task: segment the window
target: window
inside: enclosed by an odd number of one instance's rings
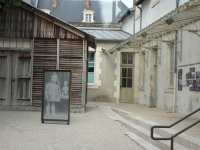
[[[95,53],[93,52],[89,52],[88,55],[88,83],[94,83],[94,73],[95,59]]]
[[[151,7],[153,7],[158,3],[159,3],[160,0],[151,0]]]
[[[174,73],[175,59],[175,51],[173,47],[171,45],[170,56],[170,86],[173,87],[174,83]]]
[[[88,10],[84,10],[83,13],[83,22],[85,22],[89,23],[94,22],[94,17],[93,19],[94,15],[94,11]]]
[[[92,14],[85,14],[85,22],[91,22],[92,18]]]

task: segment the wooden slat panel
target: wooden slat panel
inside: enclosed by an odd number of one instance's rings
[[[13,7],[11,8],[5,12],[0,14],[0,36],[3,37],[14,37],[33,38],[33,37],[40,38],[51,38],[70,39],[82,39],[81,37],[56,25],[55,24],[40,17],[29,11],[28,11],[21,7]],[[36,30],[35,35],[33,35],[34,30]]]
[[[60,50],[59,52],[60,56],[59,69],[62,70],[71,70],[72,72],[72,76],[71,93],[71,105],[81,105],[82,84],[82,62],[83,48],[83,44],[82,40],[60,40]]]
[[[55,70],[56,68],[56,61],[57,49],[57,39],[35,39],[34,46],[34,51],[33,70],[33,78],[32,97],[32,102],[34,106],[41,106],[42,104],[42,90],[43,84],[42,86],[43,80],[43,70]]]

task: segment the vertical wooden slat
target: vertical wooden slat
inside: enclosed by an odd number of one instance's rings
[[[57,39],[57,60],[56,69],[59,70],[59,55],[60,57],[59,53],[60,39]]]

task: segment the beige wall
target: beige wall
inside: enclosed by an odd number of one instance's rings
[[[153,42],[152,46],[158,45],[158,55],[160,58],[161,62],[159,65],[159,59],[157,65],[157,98],[156,107],[163,109],[169,112],[173,112],[173,107],[174,95],[175,94],[175,112],[185,114],[187,114],[195,110],[200,107],[200,91],[190,91],[188,86],[183,86],[181,91],[178,90],[178,79],[176,81],[175,93],[174,93],[174,89],[169,86],[170,81],[170,77],[169,73],[170,69],[170,51],[171,47],[167,43],[161,42],[154,43]],[[200,71],[200,53],[199,49],[200,45],[199,43],[200,37],[194,34],[187,31],[182,31],[182,46],[180,43],[177,50],[181,52],[182,47],[182,61],[177,55],[177,69],[183,69],[183,74],[186,75],[190,68],[195,67],[195,72]],[[148,68],[146,64],[145,75],[145,89],[140,88],[139,93],[138,103],[145,104],[144,95],[150,96],[152,88],[151,83],[154,79],[150,76],[154,75],[152,71],[151,64],[154,63],[151,59],[154,55],[151,51],[145,50],[148,51],[150,56],[146,53],[146,58],[148,62]],[[175,39],[175,35],[173,34],[168,35],[171,39]],[[142,59],[140,56],[140,68],[142,65]],[[200,21],[194,23],[199,27]],[[177,34],[179,35],[179,39],[181,39],[181,31]],[[190,25],[190,28],[195,28],[194,25]],[[167,40],[167,37],[163,37],[162,36],[163,40]],[[197,113],[196,116],[200,117],[200,113]],[[141,67],[139,71],[141,75]],[[181,67],[183,65],[190,65],[186,66]],[[177,73],[177,78],[179,77]],[[138,81],[141,82],[141,79]]]
[[[107,50],[106,51],[112,48],[116,45],[120,43],[118,42],[104,41],[98,41],[97,44],[97,48],[95,54],[95,81],[94,85],[88,85],[88,101],[91,102],[110,102],[119,103],[120,95],[120,68],[121,52],[133,52],[133,50],[129,49],[125,51],[120,51],[114,52],[111,56],[111,54],[106,55],[102,50],[102,46],[103,47]],[[134,82],[134,93],[133,102],[137,103],[138,97],[138,82]],[[139,66],[139,62],[138,60],[139,55],[135,55],[135,70],[138,70]],[[134,71],[134,80],[138,80],[139,73],[138,71]],[[91,49],[89,49],[89,51],[94,51]]]
[[[107,50],[111,49],[113,47],[119,43],[120,42],[104,41],[97,41],[97,48],[95,54],[95,78],[94,85],[88,85],[88,94],[87,99],[88,97],[88,101],[99,102],[116,102],[116,98],[114,96],[114,92],[116,92],[116,87],[114,86],[114,82],[116,78],[115,71],[117,64],[115,63],[115,59],[117,55],[115,52],[112,56],[111,54],[106,55],[102,50],[102,48],[105,48]],[[89,49],[89,51],[92,51],[92,49]]]

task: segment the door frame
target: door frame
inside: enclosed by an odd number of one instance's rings
[[[118,87],[120,87],[119,91],[120,89],[119,94],[120,92],[119,101],[120,103],[133,103],[134,101],[134,79],[135,75],[134,77],[135,71],[135,53],[127,52],[123,52],[119,55],[121,55],[120,64],[120,83],[119,81],[120,86]],[[129,101],[121,101],[121,97],[122,93],[121,95],[122,80],[122,70],[123,66],[125,68],[132,68],[132,91],[133,95],[132,96],[132,100],[131,102]],[[122,55],[125,54],[133,54],[133,64],[122,64]]]

